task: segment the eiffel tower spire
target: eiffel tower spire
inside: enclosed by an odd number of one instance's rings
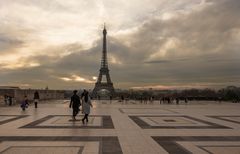
[[[96,97],[98,92],[103,89],[109,91],[110,95],[112,96],[114,93],[114,89],[113,84],[111,80],[108,67],[107,56],[107,32],[106,27],[104,22],[103,37],[103,46],[102,53],[101,66],[97,82],[95,84],[95,88],[93,90],[92,94],[95,98]],[[102,82],[103,75],[104,76],[106,76],[106,82]]]
[[[107,42],[106,38],[107,32],[105,25],[105,24],[104,22],[103,36],[103,44],[102,57],[101,64],[101,68],[108,68],[107,57]]]

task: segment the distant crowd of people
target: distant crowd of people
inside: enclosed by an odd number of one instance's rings
[[[134,99],[135,101],[139,101],[142,104],[146,104],[150,103],[151,104],[155,101],[159,101],[159,104],[165,104],[163,103],[171,104],[175,102],[177,104],[181,103],[179,102],[182,101],[186,104],[187,104],[189,100],[188,99],[187,97],[179,98],[181,97],[174,97],[176,98],[170,97],[166,97],[156,98],[153,96],[149,97],[142,97]],[[121,94],[119,102],[126,103],[130,100],[129,99],[127,96],[126,98],[122,95]]]

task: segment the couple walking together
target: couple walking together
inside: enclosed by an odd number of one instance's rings
[[[83,124],[85,123],[85,119],[87,123],[88,121],[88,116],[90,113],[90,107],[92,107],[91,99],[90,99],[88,91],[84,90],[84,91],[81,96],[81,99],[77,94],[77,90],[74,90],[73,93],[74,93],[72,97],[71,98],[70,104],[69,107],[73,109],[73,115],[72,113],[73,120],[76,120],[75,116],[79,113],[80,109],[79,109],[82,104],[82,111],[84,114],[84,116],[82,120]]]

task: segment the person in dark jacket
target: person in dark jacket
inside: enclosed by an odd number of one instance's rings
[[[83,98],[87,92],[88,91],[84,89],[81,95],[81,99],[83,99]]]
[[[11,96],[8,97],[9,102],[9,106],[12,106],[13,97]]]
[[[38,103],[40,98],[39,95],[38,91],[35,91],[34,96],[35,109],[36,108],[37,108]]]
[[[73,113],[72,114],[73,120],[76,120],[76,118],[75,118],[78,113],[79,113],[80,109],[79,108],[81,104],[80,99],[80,98],[77,94],[77,90],[74,90],[73,93],[73,97],[72,95],[70,103],[69,108],[72,108],[73,109]]]

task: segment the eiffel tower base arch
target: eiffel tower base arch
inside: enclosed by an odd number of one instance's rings
[[[98,98],[98,93],[102,90],[107,90],[109,92],[109,96],[112,96],[113,97],[115,93],[115,91],[112,83],[97,83],[96,82],[95,87],[92,92],[92,97],[96,98],[97,96]]]

